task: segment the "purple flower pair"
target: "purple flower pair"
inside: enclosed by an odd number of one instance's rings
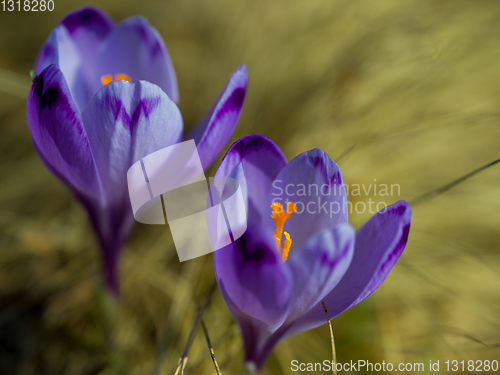
[[[281,150],[268,137],[253,135],[241,139],[232,145],[222,161],[216,176],[236,178],[242,188],[246,202],[248,226],[244,235],[230,245],[213,253],[216,278],[224,299],[240,327],[244,343],[246,360],[259,370],[277,342],[289,336],[327,323],[322,303],[326,305],[331,319],[364,300],[381,285],[405,248],[410,228],[411,208],[407,202],[400,201],[377,213],[356,232],[348,222],[348,209],[346,193],[341,172],[337,165],[324,151],[317,149],[302,153],[288,163]],[[286,231],[282,243],[282,230]]]
[[[236,69],[212,107],[190,135],[183,137],[183,120],[177,105],[179,98],[176,77],[168,52],[158,32],[142,17],[132,17],[117,25],[105,13],[93,8],[84,8],[68,14],[49,36],[36,61],[35,77],[27,102],[27,115],[29,128],[36,150],[47,168],[66,184],[86,208],[102,248],[106,283],[111,292],[118,292],[117,262],[119,253],[134,223],[127,187],[126,172],[131,165],[148,154],[186,139],[195,139],[203,167],[208,167],[215,159],[230,137],[241,112],[246,93],[247,71],[243,65]]]
[[[184,138],[182,116],[177,106],[178,92],[175,73],[166,48],[159,34],[141,17],[130,18],[117,25],[105,14],[93,8],[85,8],[67,15],[51,34],[37,58],[34,79],[27,103],[28,124],[36,150],[47,167],[66,184],[86,208],[102,248],[106,283],[111,291],[118,292],[117,262],[119,253],[131,229],[134,220],[127,190],[127,171],[131,165],[149,154],[187,139],[195,139],[203,167],[209,167],[230,137],[241,112],[246,93],[247,71],[243,65],[234,72],[215,103],[191,134]],[[245,200],[247,216],[247,232],[230,245],[214,253],[215,275],[223,297],[241,329],[247,362],[260,369],[277,342],[289,336],[326,323],[322,302],[326,304],[332,318],[363,301],[381,285],[405,248],[410,228],[411,209],[407,202],[400,201],[377,213],[356,233],[349,224],[347,198],[340,169],[324,151],[317,149],[302,153],[288,163],[280,148],[264,136],[252,135],[241,139],[232,145],[221,163],[216,176],[238,179]],[[304,185],[304,195],[293,189]]]

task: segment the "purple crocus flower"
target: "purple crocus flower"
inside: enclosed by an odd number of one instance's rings
[[[132,17],[116,25],[107,15],[95,8],[83,8],[67,15],[49,36],[36,61],[34,81],[27,102],[27,114],[29,129],[37,152],[47,168],[66,184],[86,208],[102,248],[106,283],[111,292],[118,292],[117,261],[118,255],[131,229],[134,219],[128,194],[126,174],[131,165],[148,154],[183,140],[183,120],[177,105],[178,93],[175,73],[164,43],[157,31],[143,17]],[[184,139],[195,139],[204,168],[211,164],[229,139],[239,117],[246,93],[247,71],[245,66],[239,66],[232,75],[212,107],[191,134]]]
[[[348,204],[341,171],[323,150],[317,149],[302,153],[288,163],[281,150],[269,139],[260,135],[253,135],[241,139],[233,144],[222,161],[216,175],[235,178],[240,182],[246,200],[248,227],[244,235],[230,245],[214,253],[215,274],[222,296],[239,325],[243,337],[246,361],[259,370],[275,345],[286,337],[325,324],[326,320],[322,302],[326,304],[330,317],[335,317],[364,300],[381,285],[405,248],[410,228],[411,208],[407,202],[400,201],[378,212],[356,233],[348,223]],[[283,230],[287,230],[281,244]]]

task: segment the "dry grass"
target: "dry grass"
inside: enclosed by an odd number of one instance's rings
[[[231,71],[243,61],[248,66],[250,77],[248,101],[233,140],[249,133],[263,133],[276,141],[290,158],[305,150],[320,147],[339,160],[347,184],[372,183],[401,184],[401,199],[412,199],[499,157],[500,49],[500,3],[492,0],[385,0],[365,2],[344,0],[272,1],[232,1],[228,0],[139,2],[106,0],[99,4],[117,19],[143,13],[165,38],[178,75],[185,126],[190,128],[209,106]],[[63,186],[44,169],[31,144],[25,118],[25,94],[29,86],[28,75],[39,47],[65,12],[84,3],[76,0],[70,4],[57,1],[55,12],[33,14],[0,12],[0,363],[1,374],[172,374],[201,301],[214,279],[210,256],[179,265],[168,228],[138,225],[124,251],[120,269],[124,294],[118,306],[101,292],[97,246],[84,214]],[[441,363],[448,359],[500,359],[500,348],[487,346],[500,342],[500,195],[500,164],[470,179],[442,195],[415,206],[409,246],[386,282],[371,298],[333,321],[339,361],[367,359],[373,362],[425,362],[440,359]],[[204,319],[223,374],[241,374],[242,350],[237,328],[217,291]],[[327,325],[281,342],[267,363],[262,374],[291,374],[290,361],[319,362],[331,357]],[[187,374],[215,374],[201,330],[190,352]],[[354,214],[350,220],[357,228],[370,216]],[[352,202],[367,201],[370,197],[350,197]]]

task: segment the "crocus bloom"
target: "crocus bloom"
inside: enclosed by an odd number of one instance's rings
[[[356,233],[348,223],[348,204],[341,171],[323,150],[317,149],[302,153],[288,163],[281,150],[271,140],[259,135],[253,135],[241,139],[232,145],[222,161],[216,175],[236,178],[245,194],[248,225],[247,230],[241,238],[214,253],[215,274],[222,296],[239,325],[243,337],[246,361],[259,369],[276,344],[285,337],[326,324],[323,300],[332,318],[363,301],[381,285],[405,248],[410,227],[411,209],[407,202],[400,201],[377,213]]]
[[[118,290],[117,259],[134,221],[127,189],[126,171],[134,163],[148,154],[183,140],[183,123],[181,114],[177,106],[178,92],[175,73],[166,48],[159,34],[143,17],[132,17],[117,25],[104,13],[94,8],[83,8],[67,15],[49,36],[36,61],[35,77],[27,102],[27,115],[29,128],[36,150],[48,169],[66,184],[87,210],[103,251],[103,259],[107,285],[114,293]],[[209,167],[230,137],[240,114],[246,93],[247,73],[245,66],[240,66],[229,79],[227,84],[211,108],[187,139],[195,139],[203,166]]]

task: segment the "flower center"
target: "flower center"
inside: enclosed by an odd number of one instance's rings
[[[292,202],[287,202],[287,209],[285,213],[282,204],[278,202],[274,202],[271,206],[273,211],[271,216],[275,222],[277,227],[274,233],[276,244],[278,248],[278,252],[282,255],[282,260],[286,262],[292,242],[289,233],[284,232],[285,238],[282,248],[281,246],[281,240],[285,223],[287,219],[291,217],[291,213],[297,213],[297,205]]]
[[[118,73],[120,74],[115,74],[115,76],[114,81],[123,80],[130,82],[133,80],[127,75],[122,73]],[[113,82],[113,76],[110,74],[109,74],[101,77],[101,81],[103,85],[106,85],[112,82]]]

